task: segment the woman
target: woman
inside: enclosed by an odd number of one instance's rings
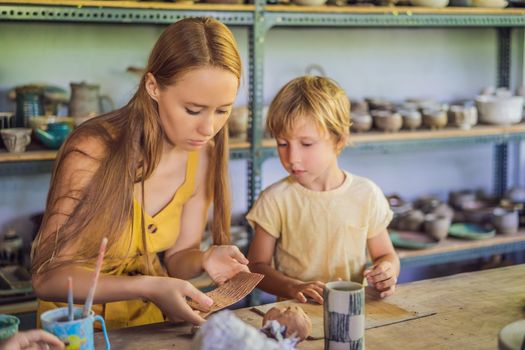
[[[33,247],[33,287],[39,299],[39,314],[66,300],[68,275],[74,278],[76,302],[83,303],[92,282],[93,269],[100,243],[104,236],[108,237],[108,247],[94,300],[94,312],[103,315],[109,329],[164,321],[164,316],[172,320],[181,319],[200,325],[204,320],[186,304],[186,296],[207,307],[213,302],[185,280],[207,271],[214,281],[222,283],[240,271],[248,271],[246,259],[235,246],[225,246],[229,240],[230,205],[227,168],[228,152],[226,123],[238,90],[241,74],[241,63],[234,37],[226,26],[211,18],[194,18],[182,20],[168,27],[162,34],[151,52],[146,72],[142,78],[137,92],[127,105],[120,109],[87,122],[73,132],[58,154],[42,226]],[[212,236],[215,245],[203,253],[199,248],[210,204],[213,199]],[[163,253],[164,267],[160,262],[157,253]]]

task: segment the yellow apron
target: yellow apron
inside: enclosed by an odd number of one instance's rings
[[[179,236],[182,210],[184,205],[190,198],[194,191],[199,156],[199,152],[189,152],[185,180],[179,188],[170,202],[158,213],[152,217],[144,213],[146,232],[146,240],[149,258],[152,263],[153,269],[152,273],[156,276],[166,276],[167,274],[156,253],[164,251],[173,246]],[[133,200],[133,220],[130,234],[131,242],[127,239],[121,239],[122,243],[117,244],[110,249],[106,255],[101,272],[110,275],[144,275],[148,273],[143,248],[141,229],[141,207],[137,200]],[[95,313],[103,316],[108,330],[160,322],[165,320],[164,316],[158,307],[148,301],[138,299],[100,304],[94,304],[93,309]],[[68,306],[64,303],[50,302],[38,300],[37,319],[37,324],[40,324],[40,315],[45,311],[59,307]]]

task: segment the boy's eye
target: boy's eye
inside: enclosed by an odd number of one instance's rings
[[[280,147],[285,147],[288,145],[286,144],[288,143],[284,142],[277,141],[277,146]]]
[[[313,143],[303,143],[301,144],[305,147],[309,147],[313,145]]]

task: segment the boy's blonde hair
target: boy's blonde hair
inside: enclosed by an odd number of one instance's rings
[[[293,128],[298,118],[311,118],[323,132],[327,132],[333,137],[336,144],[346,140],[349,136],[350,120],[350,102],[344,90],[333,80],[325,77],[313,76],[302,76],[292,80],[282,87],[273,100],[268,110],[267,127],[272,136],[277,138],[289,135]]]

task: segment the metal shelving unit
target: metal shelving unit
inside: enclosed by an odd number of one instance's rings
[[[251,111],[249,121],[249,142],[231,149],[231,159],[248,159],[248,207],[252,205],[261,190],[261,168],[265,160],[276,155],[274,146],[263,139],[263,130],[257,126],[262,125],[264,56],[266,33],[274,27],[385,28],[457,27],[491,27],[498,31],[498,82],[498,86],[508,86],[510,78],[511,41],[512,29],[525,27],[525,9],[444,8],[440,9],[409,7],[309,7],[274,5],[266,5],[264,0],[255,0],[253,5],[226,5],[153,2],[82,0],[77,1],[59,0],[0,0],[0,21],[63,22],[164,25],[186,17],[199,16],[212,16],[231,26],[242,26],[248,28],[249,44],[249,103]],[[509,142],[519,142],[525,138],[525,125],[511,127],[477,127],[469,131],[453,130],[412,132],[393,134],[379,134],[369,133],[353,136],[354,146],[348,151],[381,151],[404,150],[416,147],[443,147],[456,145],[487,143],[494,144],[494,189],[499,195],[507,188],[507,158]],[[0,163],[27,162],[54,159],[54,153],[30,155],[23,159],[12,159],[0,152]],[[493,245],[469,250],[477,256],[494,251]],[[512,242],[505,246],[505,251],[523,249],[523,244]]]

